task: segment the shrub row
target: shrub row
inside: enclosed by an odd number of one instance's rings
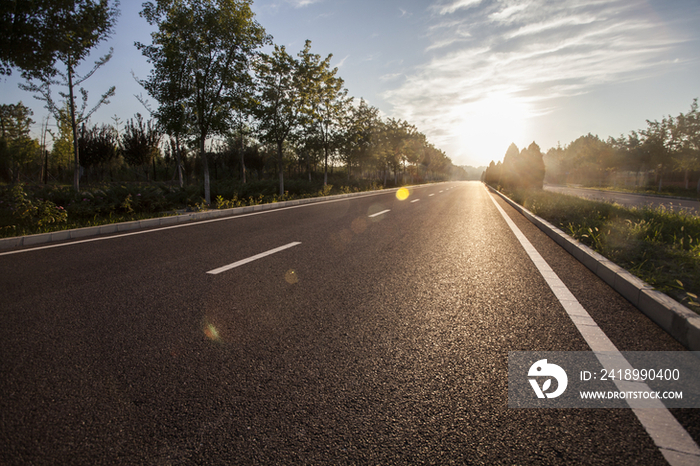
[[[308,197],[326,196],[331,194],[354,192],[380,188],[379,184],[362,181],[351,183],[337,188],[330,184],[325,187],[321,181],[289,180],[284,183],[288,189],[282,197],[277,195],[278,185],[276,181],[267,180],[244,183],[234,181],[212,182],[212,197],[216,200],[213,206],[205,206],[202,186],[173,187],[166,184],[105,184],[93,186],[77,192],[68,186],[31,186],[18,184],[13,186],[0,186],[0,237],[25,235],[78,227],[103,224],[169,214],[179,210],[202,210],[209,207],[222,208],[238,207]]]

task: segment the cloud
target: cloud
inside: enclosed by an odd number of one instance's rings
[[[385,82],[394,80],[402,76],[404,74],[400,73],[392,73],[390,74],[386,74],[379,77],[379,80]]]
[[[312,4],[320,2],[324,0],[285,0],[295,8],[302,8],[308,6]]]
[[[434,7],[439,14],[433,16],[433,23],[425,29],[431,44],[424,49],[429,58],[427,62],[415,68],[399,86],[384,93],[383,97],[393,105],[395,114],[414,123],[429,136],[440,135],[446,141],[458,137],[458,132],[464,131],[465,122],[481,102],[496,100],[518,106],[524,119],[552,111],[554,98],[588,93],[595,85],[637,79],[657,73],[669,50],[684,39],[674,36],[643,2],[565,0],[561,1],[533,0],[526,3],[516,3],[512,1],[482,2],[475,0],[459,0]]]
[[[528,2],[519,4],[507,7],[492,14],[488,17],[492,20],[504,22],[508,22],[515,14],[527,8],[529,6]]]
[[[349,55],[347,55],[334,67],[341,68],[349,57]]]
[[[467,9],[474,6],[480,4],[482,0],[456,0],[448,4],[435,7],[441,15],[451,14],[458,10],[463,9]]]

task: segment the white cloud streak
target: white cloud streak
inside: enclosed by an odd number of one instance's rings
[[[340,68],[344,65],[346,61],[349,57],[349,55],[347,55],[335,65],[335,67]]]
[[[433,7],[433,24],[426,28],[431,43],[425,50],[432,53],[432,58],[406,77],[400,86],[384,93],[383,97],[393,105],[395,114],[416,124],[429,136],[439,136],[438,146],[459,138],[459,132],[464,132],[466,115],[480,103],[494,96],[507,99],[522,108],[524,116],[540,115],[551,110],[553,98],[587,93],[594,85],[635,79],[657,72],[658,66],[670,48],[682,40],[673,37],[643,1],[529,0],[525,3],[506,0],[490,3],[477,0],[458,0]]]
[[[324,0],[285,0],[295,8],[302,8],[322,1]]]
[[[481,3],[482,0],[456,0],[441,6],[436,7],[441,15],[451,14],[461,9],[467,9],[475,6]]]

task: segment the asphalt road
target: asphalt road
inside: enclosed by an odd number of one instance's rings
[[[599,201],[610,202],[614,202],[627,207],[636,207],[651,206],[655,207],[662,206],[675,210],[687,210],[700,215],[700,202],[686,199],[678,199],[665,196],[657,196],[643,195],[611,191],[607,191],[585,188],[576,188],[550,185],[546,185],[543,189],[551,191]]]
[[[101,240],[0,255],[0,464],[622,464],[666,464],[661,453],[630,409],[509,409],[507,405],[507,351],[587,351],[588,347],[480,183],[452,183],[419,188],[401,202],[391,192]],[[675,341],[505,203],[497,201],[621,351],[684,350]],[[700,439],[700,415],[689,409],[671,411],[694,439]],[[283,246],[288,248],[217,274],[207,272]]]

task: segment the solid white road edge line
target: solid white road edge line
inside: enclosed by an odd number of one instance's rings
[[[389,212],[390,210],[391,209],[387,209],[368,216],[370,218],[376,217],[385,213]]]
[[[207,272],[207,274],[215,275],[251,262],[276,253],[295,246],[301,244],[301,242],[293,242],[267,251],[238,261],[228,265],[217,268]]]
[[[613,343],[603,332],[583,307],[496,201],[492,194],[488,193],[492,201],[567,313],[594,353],[602,364],[613,359],[632,368]],[[673,466],[695,465],[700,464],[700,448],[688,433],[659,399],[657,407],[642,409],[634,406],[634,400],[626,400],[636,416],[668,462]],[[615,384],[622,391],[626,390],[624,383],[616,380]],[[650,390],[645,384],[640,384],[639,390]],[[606,352],[605,356],[597,352]],[[646,407],[650,404],[645,402]]]

